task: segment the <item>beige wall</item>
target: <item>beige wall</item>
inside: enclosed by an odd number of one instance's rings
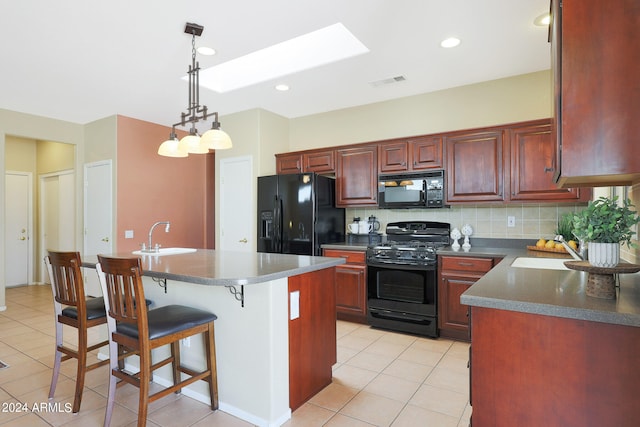
[[[281,116],[262,109],[255,109],[220,117],[221,127],[231,136],[233,143],[233,148],[216,152],[216,182],[220,182],[219,170],[220,172],[219,162],[223,159],[245,156],[251,156],[253,164],[253,184],[247,195],[253,202],[252,212],[257,212],[257,177],[275,174],[275,154],[289,151],[289,120]],[[219,194],[216,190],[216,219],[220,218],[219,206],[220,206]],[[257,235],[256,225],[254,220],[247,231],[253,236]],[[219,247],[220,225],[216,220],[216,247]]]
[[[2,168],[0,175],[0,197],[4,202],[5,194],[5,171],[8,167],[6,163],[6,149],[7,141],[14,137],[23,138],[29,140],[55,141],[76,145],[75,167],[77,171],[82,162],[83,150],[82,144],[84,131],[82,125],[11,111],[0,109],[0,168]],[[4,245],[0,245],[0,278],[4,278],[5,270],[5,250]],[[81,248],[82,240],[82,225],[80,221],[76,226],[76,246]],[[4,307],[5,303],[4,280],[0,280],[0,307]],[[76,218],[82,218],[82,206],[80,203],[76,208]],[[5,211],[0,209],[0,224],[5,224]],[[0,241],[4,242],[5,238],[4,226],[0,226]],[[81,180],[77,180],[76,192],[82,192]]]
[[[551,79],[550,70],[465,86],[357,107],[297,118],[290,120],[290,151],[355,143],[487,126],[550,117],[551,113]]]

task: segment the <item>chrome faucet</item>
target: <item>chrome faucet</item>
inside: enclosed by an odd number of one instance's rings
[[[572,247],[567,244],[562,235],[556,235],[554,239],[555,242],[561,243],[566,250],[572,257],[574,259],[580,261],[584,261],[587,257],[584,248],[584,244],[581,240],[579,245],[580,249],[579,253],[575,251]]]
[[[157,225],[164,224],[166,225],[165,232],[168,233],[170,229],[170,222],[166,221],[160,221],[153,224],[150,229],[148,235],[148,246],[145,247],[145,245],[143,242],[141,251],[148,253],[159,253],[160,245],[156,243],[154,248],[152,244],[152,236],[154,229]]]

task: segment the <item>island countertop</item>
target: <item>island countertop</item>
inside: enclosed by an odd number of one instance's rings
[[[144,275],[157,278],[211,286],[233,286],[255,284],[315,271],[339,265],[347,262],[342,258],[249,252],[215,250],[209,249],[198,249],[193,252],[160,256],[151,254],[140,255]],[[95,268],[98,261],[96,256],[89,256],[83,259],[83,267]],[[137,255],[126,252],[122,252],[107,255],[118,257],[133,257]]]

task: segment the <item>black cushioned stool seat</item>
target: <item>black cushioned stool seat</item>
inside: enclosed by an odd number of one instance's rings
[[[150,310],[147,314],[149,333],[149,339],[154,339],[193,328],[193,327],[211,322],[218,318],[215,314],[195,308],[178,305],[169,305]],[[119,333],[138,339],[138,328],[136,324],[120,322],[116,327]]]
[[[86,316],[87,320],[91,320],[106,316],[106,313],[104,304],[104,300],[101,296],[97,298],[88,298],[85,305],[86,309]],[[62,315],[75,319],[79,318],[78,317],[77,308],[73,306],[63,308]]]

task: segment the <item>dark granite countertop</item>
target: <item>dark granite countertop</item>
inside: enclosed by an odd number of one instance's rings
[[[619,275],[620,286],[615,300],[599,299],[585,295],[588,273],[571,270],[554,270],[512,267],[511,265],[517,257],[547,257],[572,259],[567,255],[527,250],[525,246],[534,244],[534,240],[518,239],[493,239],[471,238],[472,248],[467,252],[462,250],[454,251],[449,247],[438,249],[438,255],[490,257],[504,257],[499,263],[466,291],[461,295],[461,302],[466,305],[515,311],[629,326],[640,327],[640,273]],[[323,245],[324,248],[352,250],[365,250],[367,245]]]
[[[248,252],[239,252],[199,249],[194,252],[174,255],[141,255],[143,271],[145,276],[212,286],[234,286],[260,283],[315,271],[339,265],[347,262],[342,258],[291,255]],[[83,267],[95,268],[97,261],[97,256],[83,258]],[[133,257],[132,253],[116,253],[111,256]]]
[[[587,296],[585,292],[588,274],[580,271],[525,268],[511,267],[512,262],[518,257],[558,257],[558,255],[524,249],[502,248],[473,248],[467,253],[455,253],[460,256],[483,255],[504,255],[504,259],[461,295],[461,303],[472,306],[506,310],[614,324],[640,327],[640,273],[619,275],[620,286],[615,300],[601,299]],[[441,254],[452,254],[454,251],[440,251]]]

